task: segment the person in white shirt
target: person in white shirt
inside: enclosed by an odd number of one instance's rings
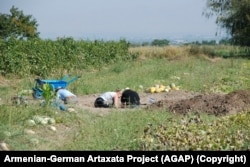
[[[120,102],[119,100],[121,96],[121,90],[118,89],[114,92],[106,92],[102,94],[95,100],[94,105],[96,108],[99,107],[109,108],[112,107],[118,108],[120,104],[119,102]]]
[[[77,96],[68,90],[64,88],[58,87],[60,88],[57,88],[55,92],[56,92],[56,98],[61,100],[66,104],[74,104],[78,102],[77,97]]]

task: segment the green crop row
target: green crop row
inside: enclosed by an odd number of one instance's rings
[[[0,39],[0,74],[4,75],[9,74],[14,74],[20,76],[34,75],[43,76],[47,76],[55,73],[59,70],[65,70],[70,71],[78,69],[99,68],[110,63],[126,60],[130,60],[136,57],[136,55],[131,56],[128,50],[129,44],[125,40],[115,41],[85,41],[81,40],[77,41],[71,38],[59,38],[56,40],[43,40],[39,39],[29,40],[22,40],[10,39],[6,41]]]

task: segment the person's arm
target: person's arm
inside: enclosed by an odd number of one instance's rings
[[[114,104],[115,108],[119,108],[119,97],[117,93],[114,98]]]

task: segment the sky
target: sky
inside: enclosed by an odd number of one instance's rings
[[[206,0],[0,0],[0,13],[10,14],[10,8],[14,6],[23,11],[24,15],[32,15],[38,24],[38,32],[40,32],[40,37],[44,39],[54,39],[58,37],[72,37],[76,39],[103,39],[112,40],[124,38],[127,39],[145,39],[150,38],[154,39],[183,38],[193,36],[197,36],[213,38],[219,38],[224,35],[215,35],[219,29],[215,22],[215,18],[211,18],[209,19],[202,15],[202,13],[206,6]]]

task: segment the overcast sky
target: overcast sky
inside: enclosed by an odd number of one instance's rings
[[[94,38],[98,39],[113,38],[134,38],[139,37],[164,38],[168,36],[196,35],[209,36],[214,36],[218,28],[215,23],[215,19],[208,19],[202,15],[202,12],[206,6],[206,0],[0,0],[0,13],[10,14],[9,10],[13,5],[24,12],[25,15],[32,15],[39,25],[38,30],[41,38],[45,38],[68,37],[88,39]]]

